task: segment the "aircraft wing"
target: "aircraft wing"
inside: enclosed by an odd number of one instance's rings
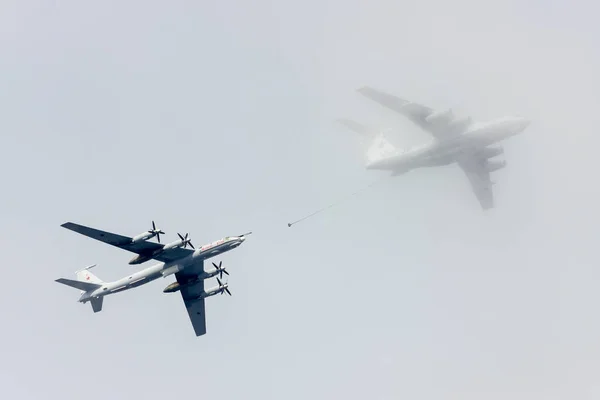
[[[146,241],[142,241],[135,243],[131,243],[132,238],[130,237],[108,232],[69,222],[60,225],[63,227],[83,235],[111,245],[134,253],[144,255],[163,248],[165,246],[158,243]],[[185,257],[194,251],[190,249],[178,248],[174,248],[157,255],[153,258],[162,262],[170,262]]]
[[[341,118],[343,119],[338,119],[337,122],[354,132],[364,136],[368,136],[370,134],[370,130],[365,126],[355,121],[349,119]]]
[[[494,197],[492,187],[493,184],[490,178],[490,173],[483,165],[480,161],[482,160],[476,156],[472,156],[470,157],[464,157],[458,160],[458,164],[466,175],[470,183],[471,188],[483,210],[487,210],[494,207]]]
[[[390,94],[366,86],[356,90],[361,94],[370,99],[390,109],[403,115],[420,128],[434,136],[437,139],[443,139],[454,133],[457,129],[451,129],[446,125],[433,125],[425,119],[436,111],[430,107],[406,100]]]
[[[195,283],[184,287],[180,291],[190,319],[191,323],[197,337],[206,334],[205,298],[197,299],[200,294],[204,292],[204,279],[200,279]],[[182,284],[190,280],[196,279],[203,271],[203,262],[200,262],[193,267],[189,267],[182,271],[175,274],[178,283]]]

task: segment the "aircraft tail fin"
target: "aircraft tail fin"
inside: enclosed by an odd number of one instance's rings
[[[367,164],[393,155],[397,154],[397,148],[386,138],[386,134],[388,131],[371,127],[369,127],[349,119],[338,119],[337,122],[343,125],[350,130],[360,134],[365,138],[368,138],[371,142],[366,152],[366,160]]]
[[[80,290],[83,298],[79,300],[81,301],[85,296],[84,303],[88,301],[90,302],[94,313],[101,311],[103,306],[103,297],[86,297],[86,293],[92,292],[102,287],[105,282],[90,272],[89,270],[97,265],[92,265],[83,269],[76,271],[76,280],[61,278],[54,280],[57,282]]]
[[[88,270],[96,266],[95,264],[83,269],[76,271],[76,280],[61,278],[54,280],[57,282],[80,290],[85,292],[89,292],[95,290],[103,285],[104,282]]]
[[[370,163],[398,154],[396,147],[386,138],[385,131],[380,131],[374,138],[366,153],[366,162]]]
[[[95,264],[90,266],[89,266],[80,270],[76,271],[77,280],[101,285],[101,284],[105,283],[95,275],[89,271],[90,269],[95,267],[97,265]]]

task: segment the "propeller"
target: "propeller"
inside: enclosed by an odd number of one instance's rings
[[[228,284],[223,285],[219,278],[217,278],[217,281],[220,287],[221,291],[221,296],[225,290],[231,297],[231,293],[228,288]]]
[[[222,263],[222,261],[220,261],[218,267],[213,261],[213,266],[218,270],[220,274],[220,278],[222,279],[224,273],[229,276],[229,273],[225,270],[226,269],[221,267]]]
[[[152,221],[152,230],[147,231],[157,236],[158,243],[160,243],[160,234],[166,234],[161,229],[157,229],[154,221]]]
[[[188,238],[188,233],[185,234],[185,237],[178,233],[178,235],[182,241],[183,245],[183,248],[186,248],[188,244],[193,249],[195,249],[191,242],[191,238]]]

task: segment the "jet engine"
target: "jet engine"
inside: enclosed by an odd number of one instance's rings
[[[438,124],[450,122],[454,117],[453,113],[451,109],[446,110],[448,111],[440,111],[434,112],[425,118],[426,122],[433,124]]]
[[[482,149],[479,153],[485,158],[491,158],[499,155],[503,153],[503,148],[501,147],[487,147]]]
[[[454,132],[462,132],[466,130],[472,123],[472,119],[469,117],[465,117],[461,118],[457,118],[448,123],[448,129]]]
[[[502,160],[504,161],[488,161],[485,166],[485,167],[488,172],[492,172],[500,169],[505,167],[506,165],[506,161]]]

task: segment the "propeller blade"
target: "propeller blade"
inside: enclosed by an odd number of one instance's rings
[[[153,220],[152,223],[153,230],[156,230],[155,222]]]
[[[225,290],[231,297],[231,293],[228,288],[225,288]]]
[[[229,276],[230,274],[224,269],[222,269],[221,272],[224,273]]]
[[[187,242],[190,246],[191,248],[195,250],[195,247],[193,246],[191,242]]]
[[[218,281],[219,286],[222,286],[222,283],[218,277],[217,279],[217,283]]]
[[[158,231],[156,234],[158,242],[159,244],[160,242],[160,234]]]
[[[183,236],[179,233],[177,233],[181,240],[184,241],[185,240]]]

